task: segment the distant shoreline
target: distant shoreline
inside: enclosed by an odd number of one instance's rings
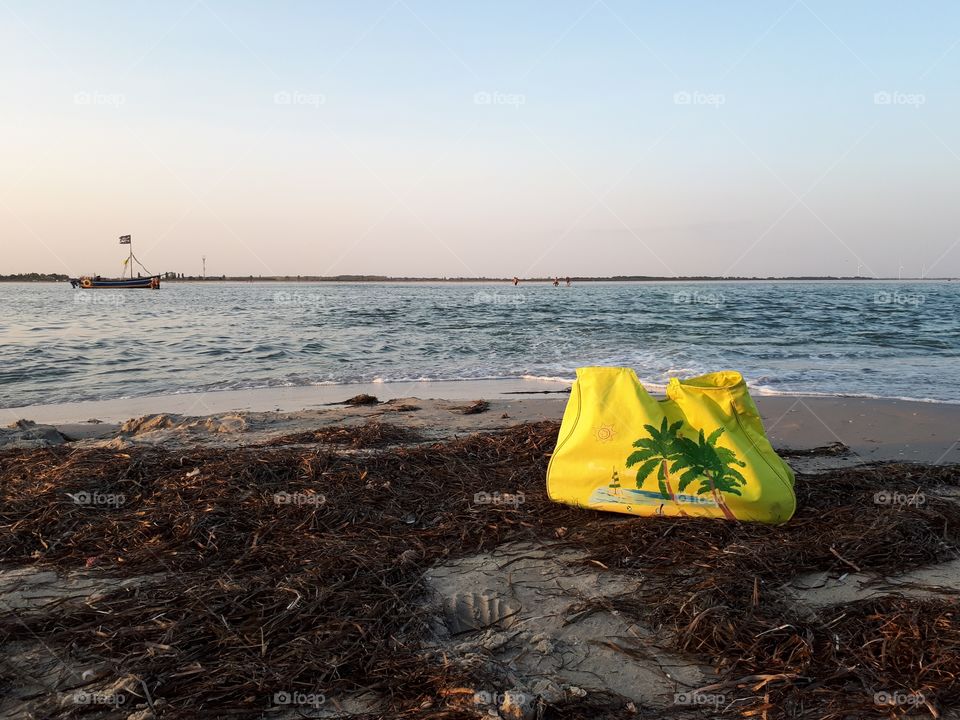
[[[205,283],[238,282],[320,283],[328,282],[399,283],[512,283],[513,278],[479,277],[396,277],[373,275],[341,275],[337,276],[229,276],[209,277],[189,276],[177,278],[162,278],[162,283],[175,283],[196,282]],[[940,282],[958,280],[953,277],[906,277],[902,278],[849,276],[648,276],[614,276],[598,277],[570,276],[571,283],[610,282],[727,282],[787,281],[886,282]],[[0,276],[0,282],[17,283],[65,283],[70,280],[67,276],[30,273],[26,274]],[[554,283],[553,277],[519,278],[520,284],[541,283]],[[567,280],[565,276],[561,278],[561,285]]]

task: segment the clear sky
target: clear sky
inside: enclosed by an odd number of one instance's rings
[[[119,275],[123,253],[116,236],[133,233],[136,253],[150,270],[199,273],[204,254],[209,274],[380,274],[431,276],[673,274],[747,275],[854,274],[886,276],[960,275],[960,6],[955,2],[797,1],[715,2],[364,0],[318,2],[0,0],[0,273],[35,271]]]

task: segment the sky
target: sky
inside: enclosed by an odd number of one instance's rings
[[[151,272],[200,273],[203,256],[210,275],[566,276],[647,275],[781,276],[785,275],[960,276],[960,4],[949,2],[774,0],[733,2],[350,0],[331,2],[0,0],[0,271],[119,274],[124,255],[117,236],[132,233],[135,253]]]

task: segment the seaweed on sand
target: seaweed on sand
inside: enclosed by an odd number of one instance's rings
[[[435,562],[522,539],[583,547],[613,571],[644,575],[643,589],[617,608],[659,629],[673,649],[717,668],[716,687],[731,701],[713,717],[888,717],[960,706],[960,615],[954,598],[886,597],[804,612],[783,595],[781,584],[797,574],[816,571],[897,573],[955,556],[960,540],[960,506],[929,493],[924,505],[892,509],[872,502],[878,488],[907,493],[960,484],[960,473],[953,467],[873,466],[798,478],[799,512],[785,527],[770,527],[709,520],[619,517],[554,504],[544,495],[543,479],[558,427],[549,421],[433,444],[391,447],[362,456],[322,447],[204,448],[172,452],[154,446],[124,450],[58,448],[0,453],[0,553],[5,566],[80,571],[92,565],[103,576],[142,578],[143,583],[106,590],[84,602],[0,610],[0,648],[39,642],[58,657],[99,662],[138,679],[131,691],[151,717],[262,717],[278,692],[322,692],[331,702],[366,691],[380,698],[365,717],[450,718],[477,716],[475,712],[445,704],[443,689],[490,681],[440,653],[423,650],[431,641],[421,599],[423,570]],[[539,707],[545,718],[634,717],[621,697],[594,697]],[[39,717],[72,717],[91,711],[40,693],[30,701]],[[525,504],[475,504],[476,492],[524,493]],[[878,696],[923,698],[919,705],[878,703]],[[12,667],[0,665],[0,685],[9,689],[17,683]],[[78,503],[75,498],[113,498],[112,504]]]
[[[337,426],[286,435],[272,439],[265,446],[279,446],[316,443],[341,445],[356,449],[376,448],[386,446],[421,442],[425,439],[421,433],[413,429],[397,425],[375,421],[370,421],[362,425],[345,427]]]

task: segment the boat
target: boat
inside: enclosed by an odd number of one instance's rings
[[[84,289],[98,289],[103,288],[126,289],[158,289],[160,286],[160,276],[155,275],[151,276],[134,278],[102,278],[99,276],[82,277],[75,279],[71,279],[71,286],[75,288]]]
[[[132,252],[132,235],[120,236],[120,244],[126,244],[130,248],[128,257],[124,261],[124,274],[119,278],[104,278],[99,275],[83,276],[70,280],[71,286],[78,289],[159,289],[161,275],[149,275],[143,276],[138,273],[137,277],[133,277],[135,263],[148,272]],[[126,277],[127,270],[129,270],[130,276]]]

